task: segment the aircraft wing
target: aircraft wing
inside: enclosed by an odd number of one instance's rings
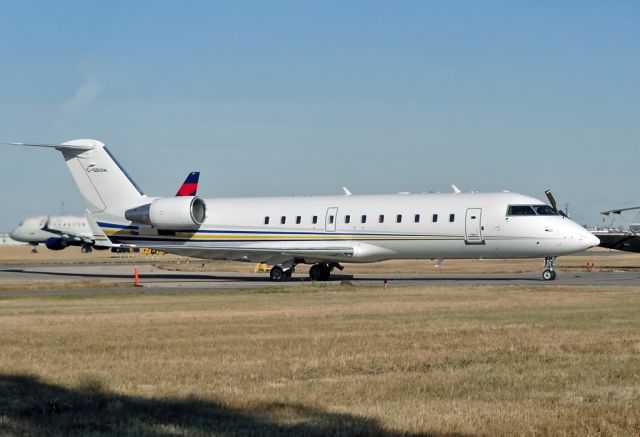
[[[296,247],[249,247],[227,246],[206,246],[206,247],[194,245],[151,245],[145,244],[141,247],[163,250],[177,249],[186,250],[212,251],[230,253],[232,252],[241,254],[244,253],[257,253],[271,255],[281,255],[295,257],[339,256],[353,256],[355,250],[351,247],[328,247],[318,248]]]
[[[354,255],[354,248],[350,246],[314,247],[297,246],[293,245],[289,246],[268,247],[262,246],[231,246],[221,245],[209,246],[182,244],[147,244],[143,243],[138,246],[166,252],[184,254],[191,253],[196,254],[202,258],[217,258],[245,260],[275,263],[285,260],[295,258],[302,258],[314,260],[319,260],[350,257]],[[123,245],[124,248],[130,245]]]
[[[602,215],[608,216],[613,213],[614,214],[620,214],[625,211],[636,210],[640,209],[640,205],[636,207],[625,208],[619,209],[615,209],[601,212]]]
[[[84,244],[89,244],[93,245],[95,241],[87,234],[82,234],[70,232],[66,230],[62,230],[54,228],[49,227],[49,220],[48,217],[41,229],[44,231],[52,233],[58,235],[63,239],[70,242],[74,242]]]

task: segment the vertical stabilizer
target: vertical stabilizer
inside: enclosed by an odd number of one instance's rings
[[[185,196],[196,196],[197,192],[199,176],[200,172],[191,172],[187,177],[182,185],[176,194],[176,197]]]
[[[54,148],[61,152],[74,179],[84,198],[89,213],[94,214],[102,212],[113,213],[120,216],[125,209],[138,206],[146,202],[148,198],[128,175],[101,141],[90,139],[79,139],[60,144],[46,144],[6,143],[13,145],[37,147]]]
[[[145,196],[139,188],[120,165],[102,142],[90,139],[82,139],[67,142],[55,147],[62,153],[69,169],[85,200],[87,208],[90,213],[119,210],[130,207],[136,206],[144,202]]]

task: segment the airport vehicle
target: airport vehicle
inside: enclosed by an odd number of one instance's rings
[[[327,280],[334,268],[343,269],[341,263],[358,263],[397,259],[491,258],[544,258],[543,280],[555,280],[556,257],[581,251],[598,244],[598,239],[585,229],[540,200],[511,192],[480,193],[319,196],[250,198],[152,197],[145,195],[127,174],[102,142],[88,138],[57,144],[12,144],[53,148],[61,152],[73,177],[85,200],[88,211],[113,244],[157,249],[165,252],[200,258],[261,262],[273,265],[269,276],[274,280],[288,280],[298,264],[310,264],[309,276],[314,280]]]
[[[107,249],[113,246],[98,225],[93,222],[88,218],[80,216],[38,216],[25,219],[8,235],[14,240],[27,243],[33,246],[32,252],[37,252],[37,246],[42,243],[50,250],[62,250],[69,246],[81,246],[82,253],[88,253],[94,248],[101,250]],[[197,192],[199,176],[199,172],[191,172],[187,177],[177,192],[175,196],[195,196]]]

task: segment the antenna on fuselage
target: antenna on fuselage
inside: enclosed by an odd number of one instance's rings
[[[347,196],[351,196],[352,194],[352,193],[347,187],[343,186],[342,189],[343,190],[345,195]]]
[[[456,185],[452,184],[451,186],[453,190],[454,193],[457,194],[461,193],[461,191]]]

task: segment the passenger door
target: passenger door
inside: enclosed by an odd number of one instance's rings
[[[336,207],[331,207],[327,209],[327,211],[325,221],[325,230],[328,232],[335,232],[336,230],[336,224],[338,217],[338,208]]]
[[[481,208],[468,208],[466,212],[465,223],[465,244],[485,244],[482,234],[482,226],[481,222],[482,210]]]

